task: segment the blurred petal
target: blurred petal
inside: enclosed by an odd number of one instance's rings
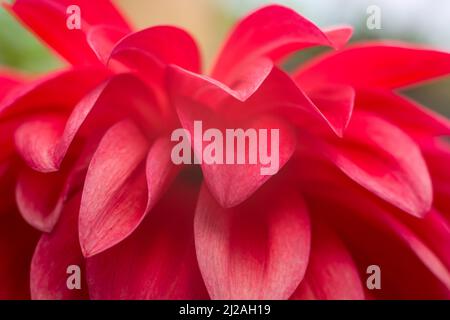
[[[4,5],[45,42],[71,64],[80,65],[97,64],[98,60],[96,56],[87,43],[86,36],[91,28],[100,25],[104,25],[123,29],[129,32],[131,31],[128,24],[114,6],[109,0],[98,0],[94,1],[84,0],[16,0],[13,5]],[[73,5],[80,7],[81,30],[74,29],[72,30],[67,27],[67,20],[69,16],[67,12],[68,8]]]
[[[106,78],[108,74],[105,70],[97,68],[78,68],[76,69],[70,69],[56,72],[33,81],[17,86],[14,90],[10,91],[0,105],[0,115],[4,118],[37,111],[54,111],[62,112],[71,110],[76,103],[85,95],[97,85]]]
[[[204,299],[208,298],[198,267],[195,255],[192,225],[193,214],[198,186],[189,185],[185,181],[177,180],[171,189],[164,196],[152,212],[132,235],[116,246],[109,250],[88,259],[87,266],[89,290],[92,299]]]
[[[274,188],[261,190],[243,205],[230,209],[221,208],[204,186],[201,191],[196,212],[195,225],[195,238],[198,262],[210,296],[214,299],[288,299],[298,286],[304,275],[308,261],[310,246],[310,228],[307,210],[300,195],[283,186],[283,190]]]
[[[429,140],[428,143],[423,145],[423,152],[430,171],[433,184],[434,194],[434,206],[441,212],[445,218],[450,225],[450,171],[448,170],[450,161],[450,145],[444,141],[438,140]]]
[[[325,28],[323,30],[335,49],[340,49],[344,47],[348,42],[352,36],[353,32],[353,27],[351,26],[344,25],[340,26],[336,26]]]
[[[16,206],[14,190],[14,186],[16,182],[17,169],[17,165],[15,159],[11,158],[0,161],[0,217],[4,214],[8,214],[12,212],[16,211]]]
[[[298,300],[364,300],[365,298],[361,280],[357,267],[354,262],[349,251],[336,233],[322,221],[313,221],[312,242],[310,258],[305,276],[300,285],[291,298]]]
[[[59,222],[51,233],[42,235],[35,250],[31,264],[30,283],[32,299],[45,300],[66,300],[85,299],[89,296],[85,279],[85,274],[84,261],[78,240],[77,222],[80,199],[79,193],[73,197],[65,206]],[[67,284],[67,279],[71,275],[67,273],[68,266],[79,266],[81,273],[81,289],[68,289]]]
[[[414,84],[450,74],[450,53],[416,47],[398,42],[373,42],[355,45],[320,57],[299,69],[294,77],[299,84],[318,85],[325,83],[338,83],[350,85],[359,88],[379,87],[393,89]]]
[[[356,97],[356,102],[357,107],[377,114],[380,117],[398,126],[412,137],[419,142],[425,138],[436,136],[450,135],[450,121],[446,118],[438,114],[410,99],[385,90],[370,89],[368,90],[358,90]]]
[[[446,255],[442,255],[442,251],[448,250],[448,243],[440,243],[441,249],[436,244],[437,239],[443,240],[440,227],[434,226],[427,217],[420,219],[406,215],[398,209],[382,201],[347,178],[334,168],[321,165],[318,160],[313,163],[304,162],[297,164],[301,179],[300,185],[308,201],[308,205],[314,214],[319,214],[338,231],[351,251],[361,273],[365,273],[368,266],[374,264],[381,267],[382,290],[372,290],[371,294],[383,299],[401,299],[442,298],[450,296],[450,271],[446,266]],[[436,239],[430,242],[428,234],[432,230],[438,233]],[[414,224],[406,220],[418,220]],[[327,188],[322,188],[325,183]]]
[[[11,73],[7,71],[0,69],[0,109],[2,105],[2,103],[1,102],[7,94],[8,93],[22,83],[23,80],[17,75]],[[1,113],[1,108],[0,111]]]
[[[30,299],[29,279],[31,258],[38,238],[38,233],[26,224],[16,211],[11,211],[6,214],[0,216],[0,299]]]
[[[109,58],[114,47],[121,39],[127,35],[127,30],[109,26],[101,25],[92,27],[87,34],[87,40],[89,45],[96,55],[99,60],[104,64],[107,65]]]

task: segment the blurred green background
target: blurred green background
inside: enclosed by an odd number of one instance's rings
[[[352,24],[355,28],[355,35],[352,41],[368,39],[396,39],[429,45],[439,49],[450,51],[450,0],[287,0],[277,1],[255,0],[113,0],[138,29],[158,24],[173,24],[185,28],[196,38],[201,49],[206,67],[211,66],[215,55],[227,33],[234,23],[247,12],[267,3],[280,3],[293,8],[320,26],[327,26],[341,24]],[[0,64],[32,73],[41,73],[61,67],[64,64],[1,7],[0,12]],[[413,89],[409,89],[406,93],[422,103],[450,117],[450,79],[444,79]],[[381,11],[381,30],[369,30],[366,25],[368,15],[366,11],[370,5],[377,5]],[[290,68],[323,50],[315,49],[301,53],[294,57],[286,67]]]

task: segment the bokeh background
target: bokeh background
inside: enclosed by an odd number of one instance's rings
[[[355,35],[352,41],[358,41],[368,39],[396,39],[423,44],[442,50],[450,51],[450,0],[283,0],[279,1],[257,0],[113,0],[123,11],[132,23],[139,29],[159,24],[171,24],[186,28],[196,39],[201,49],[206,69],[213,63],[214,57],[227,33],[239,17],[264,4],[279,3],[293,8],[320,26],[350,24],[355,27]],[[40,73],[59,68],[63,65],[53,54],[1,8],[0,13],[0,64],[32,73]],[[409,89],[404,92],[420,102],[450,117],[450,79],[445,79],[417,88]],[[381,30],[369,30],[366,25],[368,15],[366,9],[373,4],[381,9]],[[323,50],[315,49],[300,53],[290,61],[286,67],[291,68]]]

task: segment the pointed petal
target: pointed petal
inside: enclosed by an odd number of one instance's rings
[[[212,73],[213,77],[222,81],[230,73],[239,69],[239,65],[244,64],[252,59],[263,57],[267,57],[274,60],[277,60],[294,51],[313,45],[327,45],[332,46],[333,44],[324,32],[320,30],[317,26],[289,8],[278,5],[271,5],[262,8],[252,13],[243,19],[235,28],[229,37],[222,50],[219,56],[215,67]],[[340,45],[339,40],[337,45]]]
[[[83,0],[64,0],[60,1],[52,0],[16,0],[13,5],[4,5],[45,42],[71,64],[80,65],[97,64],[98,60],[96,56],[89,46],[86,40],[86,35],[93,26],[104,25],[123,29],[129,32],[130,28],[128,24],[109,0],[99,0],[95,1]],[[71,5],[75,5],[80,8],[81,30],[74,29],[72,30],[67,27],[67,20],[72,12],[66,13]]]
[[[121,243],[107,251],[87,259],[87,267],[89,288],[92,299],[204,299],[208,298],[198,267],[195,255],[192,221],[198,187],[178,179],[154,209],[133,234]]]
[[[273,188],[259,191],[253,198],[241,206],[230,209],[221,208],[204,186],[200,195],[195,217],[195,233],[197,256],[201,272],[211,298],[216,299],[286,299],[290,297],[302,279],[306,269],[309,254],[310,238],[310,229],[308,213],[300,195],[286,187],[281,195],[279,189]]]
[[[440,115],[412,100],[406,97],[381,89],[369,89],[367,90],[358,90],[356,97],[356,101],[357,107],[375,113],[379,116],[398,126],[412,137],[419,142],[434,136],[439,136],[450,135],[450,121],[446,118]]]
[[[428,170],[419,147],[402,131],[387,122],[369,114],[358,113],[354,115],[344,139],[334,139],[329,141],[327,146],[318,147],[323,149],[318,152],[323,152],[338,168],[352,179],[386,201],[417,217],[422,217],[429,211],[432,201],[432,186]]]
[[[51,233],[42,235],[35,250],[31,264],[30,281],[31,295],[32,299],[43,300],[70,300],[87,299],[89,295],[86,282],[84,261],[78,240],[77,221],[80,199],[80,194],[73,197],[65,206],[61,218],[56,227]],[[67,272],[70,266],[76,266],[80,268],[81,284],[81,289],[69,289],[67,285],[67,281],[71,274]]]
[[[450,53],[412,46],[398,42],[370,42],[352,46],[345,49],[322,56],[303,66],[296,72],[295,79],[299,84],[318,85],[329,82],[345,84],[360,88],[376,87],[393,89],[415,84],[450,74]]]
[[[107,65],[112,51],[115,45],[123,38],[127,35],[127,31],[128,30],[110,26],[100,25],[91,28],[87,34],[87,41],[90,47],[96,55],[99,60],[104,64]]]
[[[85,95],[108,76],[106,69],[92,68],[82,68],[70,69],[56,72],[44,77],[18,86],[8,94],[1,103],[0,108],[0,115],[4,118],[10,117],[26,113],[29,114],[36,111],[37,107],[41,113],[44,109],[46,112],[55,110],[59,112],[66,112],[72,109],[75,104]],[[58,94],[53,93],[58,92]]]
[[[330,27],[323,29],[323,31],[327,36],[330,41],[333,45],[334,48],[339,49],[343,48],[348,42],[351,38],[353,34],[353,26],[343,25],[341,26],[336,26]]]
[[[307,94],[317,108],[339,137],[342,137],[350,121],[353,110],[355,97],[355,91],[352,87],[343,85],[325,85],[318,88],[307,91]]]

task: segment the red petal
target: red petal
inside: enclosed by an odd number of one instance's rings
[[[29,299],[30,295],[29,284],[29,279],[31,258],[38,238],[38,233],[26,224],[20,217],[18,213],[12,211],[0,216],[0,299]]]
[[[39,79],[19,86],[10,92],[1,103],[0,108],[0,113],[4,118],[19,115],[24,113],[29,114],[36,111],[37,108],[40,112],[55,110],[59,112],[66,112],[72,109],[81,98],[107,77],[107,73],[105,69],[101,68],[78,68],[76,69],[70,69],[54,73]]]
[[[133,232],[167,189],[177,173],[179,168],[172,163],[171,152],[173,145],[167,138],[163,137],[156,139],[151,146],[146,136],[130,121],[122,121],[107,131],[94,155],[87,174],[83,195],[80,213],[80,239],[85,256],[91,256],[105,250],[121,241]]]
[[[381,267],[381,290],[372,290],[371,293],[382,299],[422,299],[427,298],[448,299],[450,295],[450,275],[449,271],[435,253],[430,250],[419,237],[389,214],[390,211],[377,209],[370,202],[362,200],[358,205],[351,217],[343,217],[351,212],[347,207],[340,209],[334,204],[328,209],[331,215],[340,217],[340,222],[333,220],[329,222],[340,229],[353,254],[360,268],[361,272],[365,273],[368,266],[374,264]],[[357,215],[370,215],[364,218],[370,220],[362,220]],[[352,193],[353,197],[360,197],[356,194]]]
[[[64,0],[60,1],[52,0],[18,0],[11,6],[5,4],[6,8],[10,10],[25,24],[43,40],[69,62],[73,64],[93,64],[98,63],[98,59],[90,48],[86,40],[86,35],[93,26],[104,25],[126,30],[130,32],[130,28],[128,24],[109,0],[98,0],[94,1],[84,0]],[[81,22],[81,30],[72,30],[67,27],[67,20],[69,16],[66,10],[72,5],[76,5],[80,7]]]
[[[54,167],[53,149],[64,129],[65,121],[65,117],[56,115],[41,115],[25,120],[24,123],[15,131],[15,143],[18,151],[29,167],[37,171],[44,172],[52,172]]]
[[[295,78],[297,82],[303,85],[318,85],[329,82],[345,84],[360,88],[380,87],[393,89],[414,84],[449,74],[450,70],[450,54],[443,52],[415,47],[400,43],[378,42],[360,44],[322,56],[302,67],[297,72]]]
[[[93,135],[101,135],[114,123],[127,118],[132,119],[150,136],[161,127],[161,115],[152,92],[146,87],[144,83],[137,78],[129,74],[120,74],[112,77],[97,87],[88,94],[76,105],[68,119],[64,132],[57,146],[55,146],[55,163],[60,163],[78,134],[84,137],[90,137]]]
[[[192,221],[198,186],[190,185],[178,179],[174,185],[134,233],[121,243],[109,250],[87,260],[88,281],[91,298],[96,299],[204,299],[208,297],[200,274],[195,256]]]
[[[370,90],[358,90],[356,97],[356,101],[357,107],[375,113],[379,116],[398,126],[416,140],[420,142],[424,139],[436,136],[450,135],[450,121],[444,117],[407,98],[391,92],[387,90],[380,90],[372,89]]]
[[[122,240],[135,229],[145,213],[146,203],[146,182],[143,162],[147,154],[149,147],[146,137],[132,122],[125,120],[115,125],[106,133],[92,159],[87,174],[80,207],[79,227],[80,241],[84,256],[91,256],[109,248]]]
[[[297,167],[301,171],[302,181],[300,185],[307,195],[308,203],[315,215],[320,215],[336,228],[344,238],[358,264],[361,273],[366,273],[366,268],[370,265],[375,264],[381,266],[382,289],[370,292],[382,298],[425,298],[450,296],[450,273],[446,265],[446,255],[442,255],[442,251],[448,250],[448,243],[440,243],[442,250],[438,249],[435,242],[429,240],[429,236],[423,236],[432,230],[441,233],[427,218],[421,220],[407,215],[386,203],[381,201],[328,166],[322,166],[317,160],[312,163],[304,162]],[[418,223],[412,224],[406,220],[416,219]],[[322,187],[327,184],[326,190]],[[443,239],[440,234],[438,238]]]
[[[73,110],[70,116],[64,115],[64,126],[60,123],[62,119],[50,121],[34,121],[22,126],[16,134],[16,143],[19,147],[19,150],[30,165],[37,170],[45,172],[58,170],[63,160],[77,136],[89,140],[99,139],[106,129],[119,120],[129,117],[136,120],[145,130],[153,131],[162,125],[159,116],[155,99],[143,82],[128,74],[122,74],[113,77],[87,92],[80,102],[74,100],[70,106]],[[44,135],[35,136],[35,128],[42,128]],[[27,100],[25,107],[31,106],[32,94]],[[127,91],[127,96],[121,93]],[[20,110],[20,102],[17,106]]]
[[[2,105],[2,103],[1,102],[8,93],[20,84],[21,84],[23,80],[19,78],[20,77],[13,74],[10,74],[0,69],[0,109]],[[1,113],[1,108],[0,111]]]
[[[423,150],[430,172],[432,178],[434,193],[434,201],[433,205],[440,210],[450,224],[450,171],[447,169],[450,162],[450,145],[443,141],[437,140],[435,141],[430,141],[425,145]]]
[[[328,123],[338,136],[342,137],[350,121],[353,110],[355,97],[355,90],[351,87],[343,85],[324,85],[319,88],[311,89],[307,92],[308,97],[309,97]]]
[[[335,165],[352,179],[375,194],[405,211],[415,216],[422,217],[429,211],[432,201],[432,186],[428,170],[420,150],[416,144],[404,133],[392,125],[376,117],[367,114],[357,113],[353,117],[344,139],[336,139],[330,140],[328,146],[312,146],[312,148],[320,148]]]
[[[280,168],[289,159],[295,146],[295,142],[289,125],[272,116],[267,116],[267,113],[279,113],[292,122],[300,121],[300,126],[312,118],[317,122],[310,121],[306,125],[317,127],[318,118],[322,123],[327,122],[329,127],[333,128],[336,133],[342,134],[352,113],[353,101],[353,89],[345,86],[328,89],[326,97],[325,92],[318,90],[310,92],[324,113],[296,86],[288,76],[277,68],[273,68],[269,75],[261,85],[250,85],[234,90],[215,80],[189,72],[177,67],[171,67],[169,75],[169,83],[172,102],[177,109],[181,124],[194,137],[194,121],[202,120],[204,130],[211,128],[218,128],[224,134],[226,128],[241,128],[245,129],[253,127],[271,129],[280,129],[281,138],[280,149]],[[245,200],[269,178],[260,174],[261,165],[209,165],[204,163],[202,167],[207,184],[213,194],[222,206],[228,207],[236,205]],[[203,145],[195,145],[194,150],[199,157],[203,152]],[[257,90],[245,101],[246,96],[258,86]]]
[[[279,129],[279,142],[278,147],[279,157],[278,168],[274,169],[281,169],[290,158],[294,151],[296,144],[295,135],[292,128],[284,121],[272,116],[266,116],[262,115],[255,119],[251,119],[246,121],[226,121],[221,114],[214,115],[203,106],[189,104],[189,101],[184,101],[179,109],[180,120],[183,127],[190,133],[193,149],[199,160],[202,156],[207,145],[201,142],[202,137],[197,138],[200,143],[195,143],[194,121],[202,120],[203,132],[210,128],[219,129],[225,141],[227,129],[239,128],[244,130],[253,129],[257,132],[261,129],[266,129],[268,134],[266,138],[271,139],[272,130]],[[201,166],[206,183],[217,200],[224,207],[231,207],[240,204],[253,194],[257,189],[270,179],[271,175],[262,175],[262,168],[268,167],[261,162],[261,158],[258,156],[255,164],[249,163],[249,152],[255,152],[254,149],[250,151],[250,146],[246,142],[245,151],[245,156],[246,162],[242,164],[237,164],[235,159],[233,164],[226,164],[226,144],[224,141],[223,146],[224,149],[222,163],[216,164],[210,164],[204,161]],[[268,141],[265,140],[271,153],[275,150]],[[265,143],[258,141],[257,144]]]
[[[160,68],[165,68],[168,64],[173,64],[194,72],[200,72],[201,65],[199,52],[196,44],[192,37],[185,31],[179,28],[170,26],[159,26],[148,28],[138,32],[129,35],[120,41],[114,48],[111,54],[111,59],[120,53],[122,58],[120,61],[133,66],[133,60],[129,60],[122,52],[137,50],[148,57],[152,62]]]
[[[410,228],[415,234],[421,238],[424,242],[439,258],[443,262],[450,273],[450,224],[439,211],[433,208],[423,219],[418,219],[414,217],[406,217],[402,216],[402,222]]]
[[[343,48],[348,42],[352,36],[353,32],[353,27],[344,25],[342,26],[336,26],[323,29],[323,31],[333,45],[334,48],[339,49]]]
[[[163,137],[155,140],[152,145],[146,159],[146,173],[148,196],[146,211],[150,211],[153,207],[168,188],[176,176],[180,169],[180,167],[174,165],[171,157],[171,153],[173,149],[174,144],[165,137]]]
[[[308,213],[300,195],[289,189],[270,189],[262,190],[251,199],[241,206],[230,209],[221,208],[204,186],[200,195],[196,212],[195,225],[195,233],[197,256],[200,268],[211,298],[216,299],[286,299],[290,297],[297,287],[304,275],[308,260],[310,241],[310,229]]]
[[[311,22],[301,16],[291,9],[277,5],[271,5],[258,10],[243,19],[235,28],[229,37],[217,60],[217,63],[212,74],[215,79],[223,80],[230,73],[238,69],[240,64],[248,63],[250,59],[265,57],[276,60],[292,52],[311,45],[333,45],[327,35]]]
[[[336,233],[322,221],[313,221],[313,225],[311,253],[305,277],[291,299],[306,300],[363,300],[365,297],[361,279],[357,267],[354,262],[349,251]]]
[[[24,219],[31,225],[37,229],[44,232],[50,232],[56,223],[60,215],[62,209],[64,198],[64,194],[63,190],[65,183],[67,173],[50,173],[46,174],[37,172],[27,168],[23,168],[17,180],[16,193],[16,199],[17,205]]]
[[[127,35],[127,30],[109,26],[101,25],[99,26],[91,27],[87,35],[87,40],[89,45],[94,52],[97,56],[100,61],[107,65],[109,58],[114,47],[121,39]]]
[[[44,173],[38,172],[26,167],[21,168],[17,178],[17,182],[15,190],[15,196],[18,208],[24,219],[31,225],[41,231],[46,232],[50,232],[57,222],[69,196],[78,190],[82,188],[87,168],[93,152],[94,143],[90,142],[83,149],[79,148],[72,154],[63,165],[58,172]]]
[[[14,190],[14,186],[16,182],[17,169],[17,165],[15,165],[15,158],[5,159],[0,162],[0,217],[4,214],[16,211],[16,207]]]
[[[31,293],[32,299],[55,300],[64,300],[85,299],[89,297],[85,277],[84,261],[78,240],[77,224],[80,196],[76,195],[66,204],[60,220],[54,230],[49,234],[43,234],[40,239],[34,253],[31,265],[30,281]],[[78,266],[81,271],[81,289],[74,289],[70,290],[67,286],[67,280],[70,275],[66,272],[70,265]]]
[[[286,73],[275,67],[266,59],[255,60],[255,61],[248,65],[239,73],[236,81],[231,88],[224,84],[208,77],[195,74],[174,66],[169,69],[169,92],[176,107],[181,108],[184,102],[179,97],[200,103],[213,109],[227,114],[228,119],[233,116],[241,118],[258,116],[265,112],[274,112],[286,117],[289,121],[298,125],[303,128],[311,126],[316,127],[325,125],[331,128],[338,136],[342,136],[353,111],[353,89],[346,86],[335,86],[329,85],[319,90],[310,89],[311,96],[317,97],[318,106],[300,89]],[[324,91],[333,94],[325,96]]]

